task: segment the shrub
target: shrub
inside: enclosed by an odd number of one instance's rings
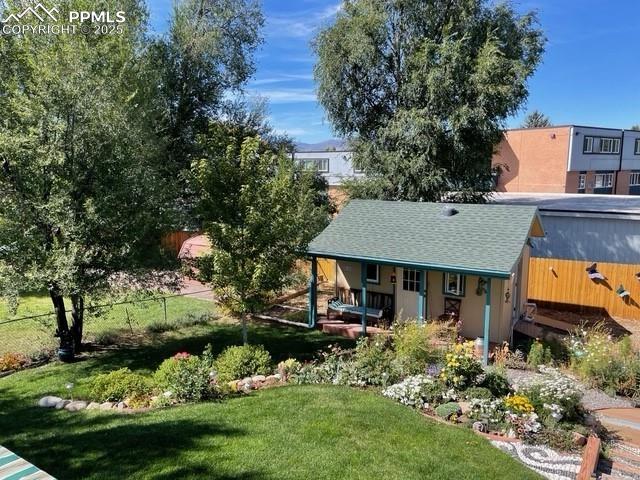
[[[353,358],[353,367],[358,380],[366,385],[385,386],[396,381],[400,377],[396,372],[393,353],[388,347],[388,340],[386,336],[379,336],[371,338],[363,337],[358,340]]]
[[[424,375],[417,375],[409,377],[398,383],[390,386],[383,390],[383,395],[393,399],[404,405],[411,406],[420,409],[427,407],[440,396],[441,388],[436,381],[432,377]]]
[[[204,354],[202,358],[183,352],[163,361],[153,376],[157,385],[164,391],[169,391],[176,400],[182,402],[198,401],[213,395],[216,391],[212,383],[212,378],[213,374],[210,361]]]
[[[540,365],[549,365],[553,361],[550,348],[542,343],[537,339],[531,344],[527,358],[527,362],[530,367],[536,368]]]
[[[554,427],[552,428],[544,427],[537,432],[525,438],[526,443],[543,444],[560,451],[574,451],[580,449],[576,445],[573,438],[573,428],[566,429],[561,427]]]
[[[494,429],[498,426],[504,423],[505,413],[504,404],[501,399],[496,399],[492,400],[486,399],[472,399],[470,402],[470,410],[467,415],[471,420],[485,422],[490,428]]]
[[[138,403],[138,406],[151,396],[153,388],[153,384],[147,377],[131,372],[127,367],[104,374],[100,374],[91,380],[89,389],[91,398],[95,401],[100,402],[119,402],[128,399]]]
[[[512,389],[507,378],[503,375],[495,371],[489,371],[479,377],[478,386],[486,388],[496,397],[502,397],[510,393]]]
[[[13,370],[17,370],[28,364],[28,358],[22,354],[13,352],[8,352],[0,356],[0,372],[10,371]]]
[[[398,322],[394,323],[393,343],[397,358],[402,368],[404,374],[413,375],[424,373],[427,365],[441,362],[442,358],[442,353],[437,345],[438,341],[442,335],[442,326],[435,322],[429,322],[421,324],[414,320],[410,321]]]
[[[454,402],[449,402],[438,406],[435,410],[436,415],[441,418],[448,420],[456,420],[461,413],[461,409],[459,404]]]
[[[277,372],[281,375],[283,380],[285,381],[296,374],[299,373],[302,367],[301,363],[297,360],[293,358],[288,359],[280,362],[277,366]]]
[[[483,387],[471,387],[463,392],[464,397],[468,400],[475,399],[481,399],[490,400],[494,398],[494,396],[491,391],[487,388]]]
[[[477,378],[483,371],[481,364],[474,356],[474,344],[471,340],[466,342],[457,344],[445,355],[445,363],[440,375],[441,380],[447,385],[460,390],[465,388],[474,384]]]
[[[170,331],[174,331],[178,329],[178,326],[174,323],[162,321],[153,321],[145,327],[146,332],[153,334],[158,334]]]
[[[214,362],[214,368],[217,373],[217,378],[220,383],[224,383],[249,376],[260,374],[266,375],[271,372],[272,364],[270,355],[262,346],[244,345],[227,347]]]

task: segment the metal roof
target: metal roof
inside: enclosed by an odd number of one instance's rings
[[[310,243],[308,250],[309,255],[330,258],[356,260],[428,269],[502,277],[508,277],[520,256],[529,236],[544,236],[536,206],[456,204],[362,200],[352,200],[323,232]],[[443,213],[452,207],[458,213],[448,216]]]
[[[618,214],[640,215],[640,196],[624,195],[580,194],[556,193],[495,193],[490,201],[495,203],[517,205],[526,205],[537,206],[542,213],[546,211]]]

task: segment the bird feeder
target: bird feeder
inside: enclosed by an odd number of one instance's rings
[[[591,265],[586,268],[587,273],[590,279],[593,280],[605,280],[605,278],[597,269],[597,263],[592,263]]]

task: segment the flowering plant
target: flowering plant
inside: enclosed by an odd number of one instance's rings
[[[491,400],[487,399],[480,399],[474,398],[470,400],[470,409],[468,415],[469,419],[482,421],[494,426],[503,422],[505,415],[504,404],[502,400],[498,399]]]
[[[459,343],[454,346],[452,350],[447,353],[445,357],[445,363],[440,374],[440,379],[447,385],[457,389],[461,389],[474,383],[478,375],[482,373],[482,367],[474,355],[474,344],[471,340],[463,343]]]
[[[518,414],[526,414],[534,412],[534,408],[528,398],[522,395],[512,395],[514,396],[509,396],[504,399],[504,403],[507,410],[513,413]]]
[[[417,375],[408,377],[399,383],[390,386],[382,391],[384,396],[394,399],[402,404],[421,409],[429,407],[429,402],[432,397],[433,389],[438,386],[436,382],[432,377],[425,375]]]
[[[185,352],[178,352],[180,353],[176,353],[172,358],[176,359],[177,360],[182,360],[187,359],[191,356],[189,353]]]

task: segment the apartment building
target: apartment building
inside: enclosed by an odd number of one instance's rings
[[[640,195],[640,131],[569,125],[551,127],[507,130],[493,157],[492,165],[499,168],[496,191],[503,192],[580,193],[632,195]]]
[[[315,168],[327,181],[329,185],[329,193],[332,198],[340,203],[344,200],[344,193],[341,187],[342,181],[346,179],[360,177],[365,174],[353,166],[351,160],[353,152],[344,150],[340,151],[335,151],[297,151],[293,153],[293,158],[301,163],[308,168]]]

